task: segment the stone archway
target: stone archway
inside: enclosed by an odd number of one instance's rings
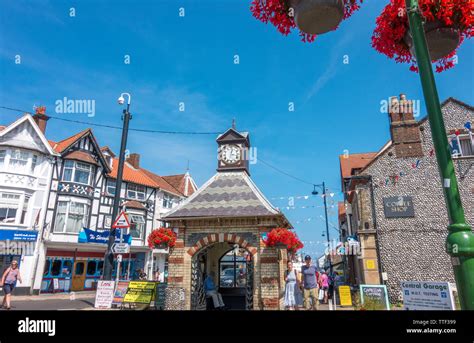
[[[254,272],[256,260],[254,256],[258,250],[239,236],[234,234],[212,234],[201,239],[186,252],[191,256],[191,287],[190,291],[191,301],[191,310],[205,310],[207,306],[205,293],[203,285],[204,281],[204,276],[208,270],[215,270],[216,256],[218,265],[220,266],[220,258],[232,249],[228,249],[233,245],[237,246],[248,253],[248,258],[245,265],[245,282],[244,293],[245,309],[249,310],[253,309],[254,295],[255,288],[254,281]],[[215,249],[217,254],[213,257],[213,261],[210,261],[208,255]],[[214,262],[214,269],[211,268]],[[220,273],[220,268],[216,269]],[[219,279],[220,274],[217,274]]]

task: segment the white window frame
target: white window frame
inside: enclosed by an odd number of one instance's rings
[[[6,164],[7,150],[5,149],[1,149],[0,152],[0,169],[4,169],[3,168]]]
[[[141,201],[145,201],[146,199],[146,188],[145,186],[131,183],[128,183],[127,186],[127,198],[130,199]],[[143,198],[139,198],[138,195],[139,194],[143,194]],[[139,190],[140,187],[141,189],[142,187],[143,191]]]
[[[132,225],[140,225],[141,227],[140,231],[140,235],[141,236],[137,237],[132,236],[132,239],[136,239],[143,240],[146,229],[146,225],[145,214],[136,212],[138,213],[127,213],[130,221],[130,227],[128,231],[130,231],[127,233],[131,234],[132,229]]]
[[[116,181],[111,179],[107,179],[106,182],[106,194],[110,196],[115,196],[115,192],[117,191],[116,185],[117,185]],[[109,187],[114,189],[114,192],[109,192]]]
[[[54,226],[53,232],[60,234],[72,234],[76,235],[79,234],[80,230],[88,224],[89,218],[91,214],[91,204],[89,200],[77,198],[64,198],[60,197],[58,200],[57,208],[55,217]],[[68,220],[70,219],[70,214],[75,214],[71,212],[71,207],[73,203],[76,204],[80,204],[85,206],[85,212],[83,216],[82,223],[82,227],[76,232],[68,232],[67,229]],[[60,214],[59,209],[59,203],[66,203],[65,217],[64,221],[64,225],[61,227],[58,226],[58,215]]]
[[[90,187],[91,183],[92,179],[93,179],[94,169],[92,165],[87,163],[75,161],[73,160],[65,160],[64,163],[63,170],[62,181],[75,183],[80,184],[89,185]],[[77,170],[86,171],[86,168],[83,167],[87,165],[89,174],[87,183],[83,183],[78,181],[75,181],[76,173]],[[68,169],[72,170],[71,175],[71,179],[67,180],[65,176],[66,174],[66,169]],[[71,164],[72,162],[72,167],[67,164]]]
[[[16,209],[15,217],[8,221],[0,221],[0,224],[20,225],[28,226],[29,212],[32,194],[28,193],[23,193],[4,191],[0,191],[0,208],[4,208],[3,204],[10,204],[10,209]],[[2,197],[4,194],[12,196],[10,199]],[[23,217],[23,213],[25,214]],[[7,206],[4,207],[7,208]]]
[[[163,208],[170,209],[173,207],[174,200],[172,196],[166,193],[163,194],[162,206]]]

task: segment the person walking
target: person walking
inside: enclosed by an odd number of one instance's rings
[[[285,273],[285,291],[284,304],[287,309],[292,310],[297,309],[298,305],[298,296],[300,292],[299,287],[300,287],[298,277],[297,271],[293,268],[293,264],[290,260],[287,264],[287,269]]]
[[[321,275],[321,289],[323,290],[324,294],[323,299],[323,303],[326,304],[328,303],[328,294],[329,282],[329,278],[326,272],[327,271],[323,271]]]
[[[2,304],[2,307],[8,310],[12,309],[11,308],[11,295],[16,285],[17,280],[21,283],[22,281],[18,266],[18,262],[15,260],[13,260],[10,267],[6,269],[2,276],[1,281],[1,285],[4,291],[4,296]]]
[[[316,310],[319,308],[318,299],[318,287],[317,272],[317,268],[311,264],[311,257],[307,254],[304,259],[306,264],[302,266],[301,275],[302,273],[302,286],[303,290],[304,306],[307,310],[312,309]]]

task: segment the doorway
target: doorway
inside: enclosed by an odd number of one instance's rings
[[[74,264],[71,289],[73,291],[80,291],[84,290],[85,278],[86,278],[85,267],[85,261],[76,261]]]

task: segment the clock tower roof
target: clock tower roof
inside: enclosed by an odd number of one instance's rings
[[[216,141],[218,145],[218,153],[217,157],[218,163],[217,172],[245,171],[249,175],[249,160],[251,156],[249,133],[247,132],[240,132],[235,129],[235,121],[232,122],[232,127],[217,137]]]

